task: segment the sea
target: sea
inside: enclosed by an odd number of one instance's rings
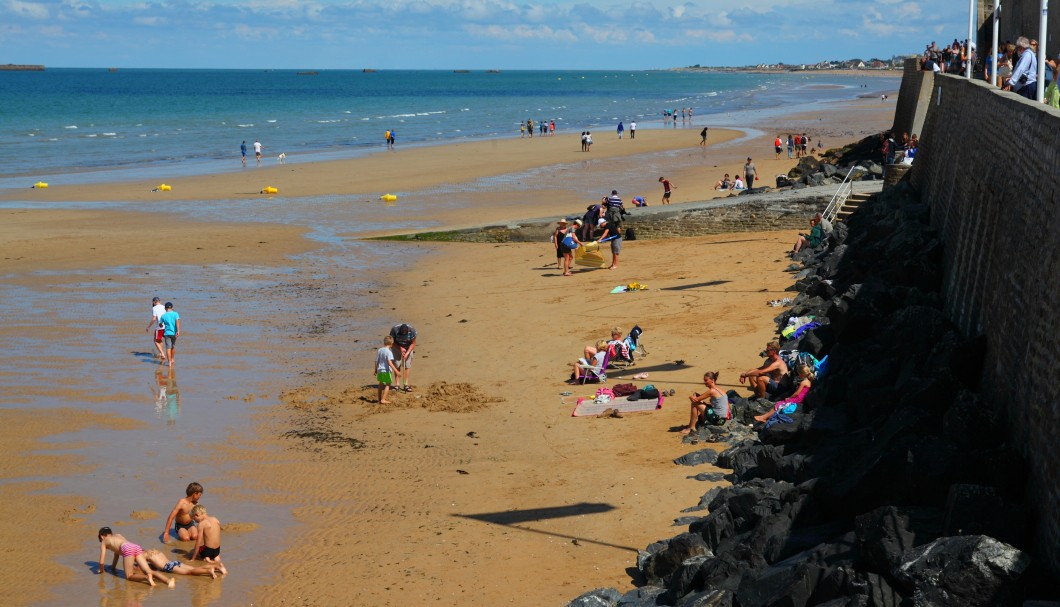
[[[309,73],[286,70],[130,69],[51,68],[40,72],[0,71],[0,187],[24,187],[27,177],[81,174],[57,183],[114,178],[94,173],[134,169],[142,179],[151,168],[165,167],[166,175],[232,170],[242,142],[261,141],[267,154],[311,155],[315,158],[344,158],[383,149],[384,131],[393,130],[400,146],[517,136],[521,122],[554,121],[558,132],[613,130],[619,121],[638,121],[638,128],[661,128],[664,110],[691,108],[697,124],[723,125],[738,112],[793,108],[897,90],[901,75],[873,77],[823,72],[777,73],[682,71],[444,71],[384,70],[375,71],[325,70]]]

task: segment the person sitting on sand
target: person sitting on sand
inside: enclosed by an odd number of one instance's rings
[[[217,577],[216,572],[216,567],[212,566],[196,567],[184,564],[179,561],[173,560],[167,560],[163,552],[156,549],[148,549],[143,555],[152,570],[182,575],[196,575],[209,576],[214,579]]]
[[[716,190],[728,190],[732,188],[733,183],[728,173],[726,173],[723,178],[715,183],[714,188]]]
[[[689,425],[680,431],[683,436],[696,432],[698,421],[703,420],[712,425],[720,426],[724,424],[729,416],[729,403],[727,395],[720,390],[716,384],[719,375],[717,371],[704,373],[703,381],[708,391],[701,393],[695,393],[689,397],[691,406]],[[709,399],[710,403],[709,408],[705,402]]]
[[[122,535],[114,533],[109,527],[101,527],[97,535],[100,545],[98,574],[104,573],[105,569],[104,561],[107,549],[114,553],[111,569],[116,574],[119,555],[123,560],[123,566],[127,581],[145,581],[151,586],[156,586],[155,579],[159,579],[170,587],[174,587],[175,582],[171,579],[160,573],[153,572],[150,568],[142,547],[126,540]]]
[[[742,178],[738,174],[734,180],[733,185],[731,189],[734,190],[743,190],[747,188]]]
[[[572,380],[576,380],[584,374],[589,369],[600,369],[604,358],[607,352],[608,344],[607,340],[598,340],[594,346],[586,345],[583,351],[583,358],[571,363],[572,369]]]
[[[765,348],[766,360],[760,367],[747,370],[739,376],[740,383],[748,383],[748,387],[752,389],[756,397],[763,398],[768,394],[775,395],[784,389],[782,382],[789,372],[787,365],[779,355],[780,347],[778,341],[770,341]]]
[[[808,365],[800,365],[798,368],[798,375],[800,380],[795,393],[790,397],[775,403],[773,409],[761,415],[755,416],[755,420],[761,422],[766,422],[778,412],[782,412],[786,414],[794,413],[798,405],[802,403],[805,397],[809,391],[815,378],[815,371]]]

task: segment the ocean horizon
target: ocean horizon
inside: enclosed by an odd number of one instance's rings
[[[322,70],[305,73],[294,70],[50,68],[42,72],[0,72],[0,101],[8,117],[0,126],[0,187],[22,187],[26,177],[85,174],[93,172],[161,167],[181,173],[204,173],[238,169],[240,142],[262,142],[265,157],[310,155],[314,159],[351,157],[383,148],[384,131],[395,130],[397,147],[518,136],[520,122],[555,121],[557,132],[612,131],[619,122],[638,121],[638,129],[663,128],[662,113],[667,109],[693,108],[695,124],[719,125],[736,112],[832,102],[897,88],[899,78],[821,72],[768,74],[732,72],[562,70],[558,71]]]

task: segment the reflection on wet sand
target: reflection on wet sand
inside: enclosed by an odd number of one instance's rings
[[[158,418],[166,420],[167,425],[175,425],[180,413],[180,396],[173,367],[165,366],[160,366],[155,369],[155,382],[150,387],[155,399],[155,411]]]

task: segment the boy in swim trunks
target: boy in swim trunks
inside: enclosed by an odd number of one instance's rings
[[[127,541],[122,535],[113,533],[109,527],[103,527],[99,529],[97,537],[100,542],[100,549],[98,574],[102,574],[105,570],[104,561],[107,549],[115,553],[111,566],[112,570],[115,574],[119,556],[122,557],[125,576],[128,581],[145,581],[151,586],[155,586],[155,577],[172,588],[176,585],[173,579],[152,571],[145,557],[142,547]]]
[[[199,531],[190,515],[190,511],[198,502],[204,491],[203,485],[193,481],[186,487],[186,497],[179,499],[167,519],[162,537],[163,543],[168,544],[170,540],[170,530],[172,529],[179,540],[184,541],[195,541],[199,535]]]
[[[155,549],[151,549],[144,552],[143,555],[152,570],[182,575],[196,575],[209,576],[216,579],[216,570],[215,566],[195,567],[184,564],[179,561],[173,560],[167,560],[164,554],[159,550]]]
[[[227,575],[227,570],[221,561],[220,556],[221,523],[217,518],[209,516],[204,506],[200,504],[193,507],[190,514],[192,518],[198,526],[200,532],[192,551],[191,560],[201,559],[216,566],[223,575]]]

